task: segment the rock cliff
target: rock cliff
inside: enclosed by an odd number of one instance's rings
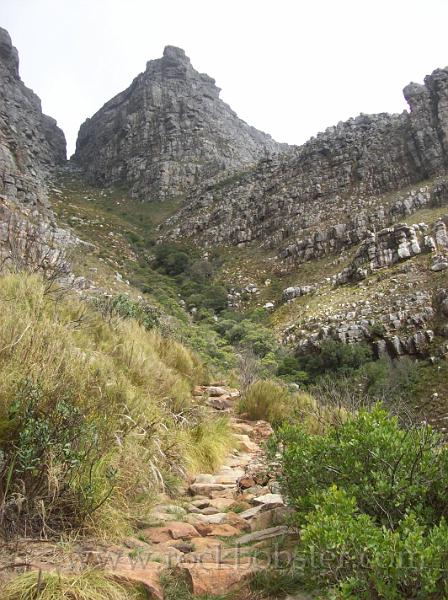
[[[167,45],[161,59],[149,61],[144,72],[137,76],[129,87],[108,102],[80,127],[74,159],[85,171],[90,182],[99,185],[122,184],[131,190],[132,195],[142,200],[164,199],[182,194],[192,185],[225,172],[235,172],[283,148],[269,136],[246,124],[219,97],[220,91],[212,78],[195,70],[183,50]]]
[[[64,134],[57,126],[56,121],[42,113],[40,100],[35,93],[24,85],[20,78],[18,53],[7,31],[0,27],[0,256],[2,261],[9,260],[21,267],[30,262],[49,268],[56,265],[61,255],[58,246],[67,242],[69,236],[57,227],[47,200],[47,183],[52,170],[66,161],[66,146]]]
[[[199,244],[207,246],[220,244],[247,245],[255,242],[267,248],[277,249],[283,262],[294,265],[326,255],[362,241],[372,227],[381,228],[391,225],[402,215],[410,214],[426,203],[440,202],[445,191],[431,188],[422,194],[414,190],[417,183],[445,175],[448,161],[448,68],[437,70],[425,79],[425,85],[411,84],[403,90],[411,110],[398,115],[362,115],[328,129],[302,146],[281,155],[260,161],[257,168],[218,184],[200,186],[191,193],[183,209],[168,222],[161,236],[173,239],[190,238]],[[405,192],[412,186],[412,193]]]
[[[17,49],[12,46],[11,39],[7,31],[0,27],[0,193],[11,199],[30,204],[45,203],[45,178],[53,167],[64,162],[66,158],[66,146],[64,134],[57,126],[56,121],[42,113],[40,100],[35,93],[24,85],[19,76],[19,63]]]

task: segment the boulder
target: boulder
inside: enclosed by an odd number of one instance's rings
[[[252,501],[256,504],[268,505],[273,507],[276,506],[283,506],[284,502],[282,496],[279,494],[268,493],[257,497]]]
[[[242,536],[237,539],[237,544],[242,545],[256,542],[272,538],[283,536],[288,533],[288,526],[277,526],[266,529],[255,531]]]
[[[169,532],[174,540],[180,540],[178,539],[187,540],[198,536],[198,532],[196,528],[191,524],[184,522],[176,521],[166,523],[166,528]]]
[[[255,571],[254,567],[250,565],[239,565],[237,569],[234,565],[230,565],[211,563],[205,563],[201,564],[195,563],[189,564],[183,563],[179,568],[182,574],[184,574],[188,579],[191,591],[195,596],[208,595],[218,596],[227,594],[238,587],[252,575]]]
[[[141,533],[145,540],[149,541],[155,544],[166,542],[173,539],[171,534],[169,528],[165,526],[161,527],[153,527],[147,528],[142,530]]]
[[[149,597],[155,600],[163,600],[164,596],[162,587],[160,583],[160,574],[164,567],[161,563],[155,562],[148,562],[143,569],[129,563],[120,563],[116,569],[108,571],[117,581],[127,581],[132,583],[136,583],[142,586],[149,595]]]

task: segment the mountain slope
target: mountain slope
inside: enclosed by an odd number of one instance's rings
[[[100,185],[123,184],[131,189],[132,195],[144,200],[172,197],[184,193],[189,186],[202,180],[214,177],[223,171],[240,170],[260,158],[283,149],[271,137],[247,125],[219,97],[219,89],[212,78],[195,70],[183,50],[167,45],[161,59],[149,61],[145,71],[136,77],[130,87],[106,103],[91,119],[87,119],[80,129],[74,159],[85,171],[90,182]]]
[[[409,186],[445,174],[448,162],[448,146],[446,136],[448,125],[448,69],[436,71],[425,79],[425,85],[411,84],[404,89],[411,110],[400,115],[362,115],[328,129],[302,146],[276,158],[261,161],[256,168],[238,177],[213,186],[205,185],[193,191],[186,201],[183,209],[167,223],[165,236],[173,239],[190,238],[196,243],[206,246],[220,244],[243,245],[255,243],[278,250],[283,261],[296,264],[334,252],[360,241],[371,227],[381,228],[392,223],[402,216],[434,200],[415,197],[405,193]],[[404,191],[400,199],[394,193]]]

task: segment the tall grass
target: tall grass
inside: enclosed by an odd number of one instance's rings
[[[252,420],[265,420],[276,426],[286,421],[300,422],[309,433],[323,434],[330,425],[338,425],[344,422],[349,414],[348,410],[336,404],[324,404],[320,402],[310,394],[305,392],[291,393],[285,385],[274,380],[258,380],[247,388],[238,405],[238,411]]]
[[[0,468],[0,526],[4,534],[21,532],[51,535],[67,528],[93,526],[104,531],[125,532],[132,521],[152,500],[156,491],[164,488],[164,478],[180,477],[192,469],[217,460],[216,456],[226,446],[224,429],[220,426],[222,441],[205,451],[207,434],[215,436],[216,430],[203,422],[203,413],[191,403],[191,388],[202,380],[203,368],[197,357],[179,343],[163,337],[156,331],[147,331],[132,319],[114,318],[106,322],[98,311],[70,295],[56,297],[48,293],[43,281],[38,275],[15,274],[0,277]]]
[[[187,432],[186,446],[190,448],[188,452],[189,460],[189,471],[193,473],[201,471],[209,473],[215,471],[221,464],[223,459],[236,444],[234,437],[231,432],[229,422],[227,418],[218,418],[220,419],[209,420],[201,422],[194,428]]]
[[[265,420],[275,425],[281,423],[287,416],[290,410],[290,394],[285,386],[273,380],[258,380],[250,385],[242,396],[238,406],[238,411],[252,420]]]
[[[2,596],[3,600],[60,600],[142,600],[148,596],[134,585],[127,585],[121,584],[99,571],[91,570],[78,575],[64,575],[56,573],[40,573],[34,572],[26,573],[15,578],[3,589]]]

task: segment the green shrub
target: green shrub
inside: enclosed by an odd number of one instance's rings
[[[307,372],[312,378],[316,378],[327,372],[342,373],[352,372],[360,368],[364,364],[372,360],[373,356],[371,348],[365,344],[360,343],[356,344],[346,344],[333,340],[325,340],[315,353],[311,353],[304,356],[298,356],[300,369]]]
[[[217,313],[218,313],[227,308],[228,302],[227,295],[227,291],[224,287],[216,285],[208,285],[201,288],[201,290],[186,297],[186,302],[188,307],[205,308],[210,309]]]
[[[448,487],[448,451],[441,438],[427,426],[402,429],[397,419],[377,405],[370,412],[364,409],[353,415],[348,414],[336,425],[330,425],[317,435],[309,434],[310,425],[283,425],[272,442],[272,451],[281,451],[282,484],[285,494],[296,509],[291,521],[301,528],[293,571],[306,584],[326,591],[325,597],[343,600],[404,600],[409,598],[443,600],[448,592],[448,527],[445,521],[448,505],[446,491]],[[312,406],[312,399],[301,398],[301,405]]]
[[[154,307],[142,300],[134,300],[126,294],[120,294],[113,297],[96,297],[92,300],[95,307],[102,314],[109,319],[116,317],[120,317],[126,319],[134,319],[146,329],[151,330],[159,324],[160,314],[158,310]]]
[[[200,283],[204,283],[212,280],[214,275],[214,270],[213,265],[208,261],[202,260],[198,260],[191,264],[189,271],[190,276],[193,281]]]
[[[387,332],[384,326],[381,322],[374,322],[369,328],[369,333],[372,338],[376,339],[380,339],[384,337]]]
[[[283,486],[292,504],[298,509],[297,520],[302,519],[305,512],[312,509],[316,491],[324,492],[332,485],[336,485],[355,498],[359,509],[387,527],[396,527],[410,510],[415,511],[424,522],[435,523],[448,507],[446,492],[448,488],[448,451],[441,443],[441,438],[428,425],[406,430],[400,428],[397,420],[377,405],[372,411],[362,410],[356,415],[352,416],[339,426],[333,426],[323,435],[313,435],[307,432],[303,426],[285,425],[277,435],[276,441],[282,448]]]
[[[30,378],[19,382],[16,395],[9,407],[7,422],[8,428],[4,428],[0,442],[8,462],[7,485],[4,490],[7,497],[11,491],[21,488],[23,503],[21,510],[29,512],[28,526],[32,531],[44,518],[57,518],[62,506],[74,504],[76,511],[72,508],[72,521],[81,523],[87,515],[95,511],[97,503],[103,500],[92,493],[89,476],[99,459],[95,449],[98,431],[94,421],[89,421],[85,412],[76,405],[75,393],[67,391],[64,397],[53,399],[46,397],[39,383],[33,382]],[[73,487],[68,486],[58,489],[58,481],[82,481],[77,493],[85,499],[83,503],[80,498],[75,502]],[[33,516],[34,505],[43,499],[46,503],[45,514],[38,512]],[[113,474],[110,473],[110,492],[114,487]],[[3,515],[6,519],[15,517],[6,510]]]
[[[301,370],[301,366],[299,361],[297,357],[289,356],[285,356],[280,362],[277,369],[277,376],[282,378],[285,381],[291,383],[295,383],[299,385],[305,383],[309,380],[309,375],[305,371]]]
[[[237,322],[228,319],[220,321],[215,325],[215,329],[228,340],[228,342],[235,346],[245,350],[249,350],[254,353],[257,357],[262,358],[271,352],[276,350],[278,345],[272,331],[248,319],[241,320]]]
[[[185,272],[188,270],[190,263],[190,259],[188,254],[177,246],[166,244],[157,246],[155,253],[155,267],[170,276],[175,276]]]
[[[342,490],[332,487],[317,499],[313,511],[306,518],[297,552],[296,565],[300,565],[299,572],[306,582],[320,588],[334,587],[333,597],[347,600],[402,599],[444,599],[448,588],[448,526],[444,520],[430,529],[421,525],[413,514],[406,515],[395,530],[378,526],[371,517],[360,512],[355,499]]]
[[[385,357],[379,360],[367,363],[360,368],[360,375],[365,393],[382,400],[390,404],[398,402],[401,398],[410,395],[411,387],[418,381],[419,375],[419,367],[418,362],[413,360],[408,357],[402,357],[395,360]]]

